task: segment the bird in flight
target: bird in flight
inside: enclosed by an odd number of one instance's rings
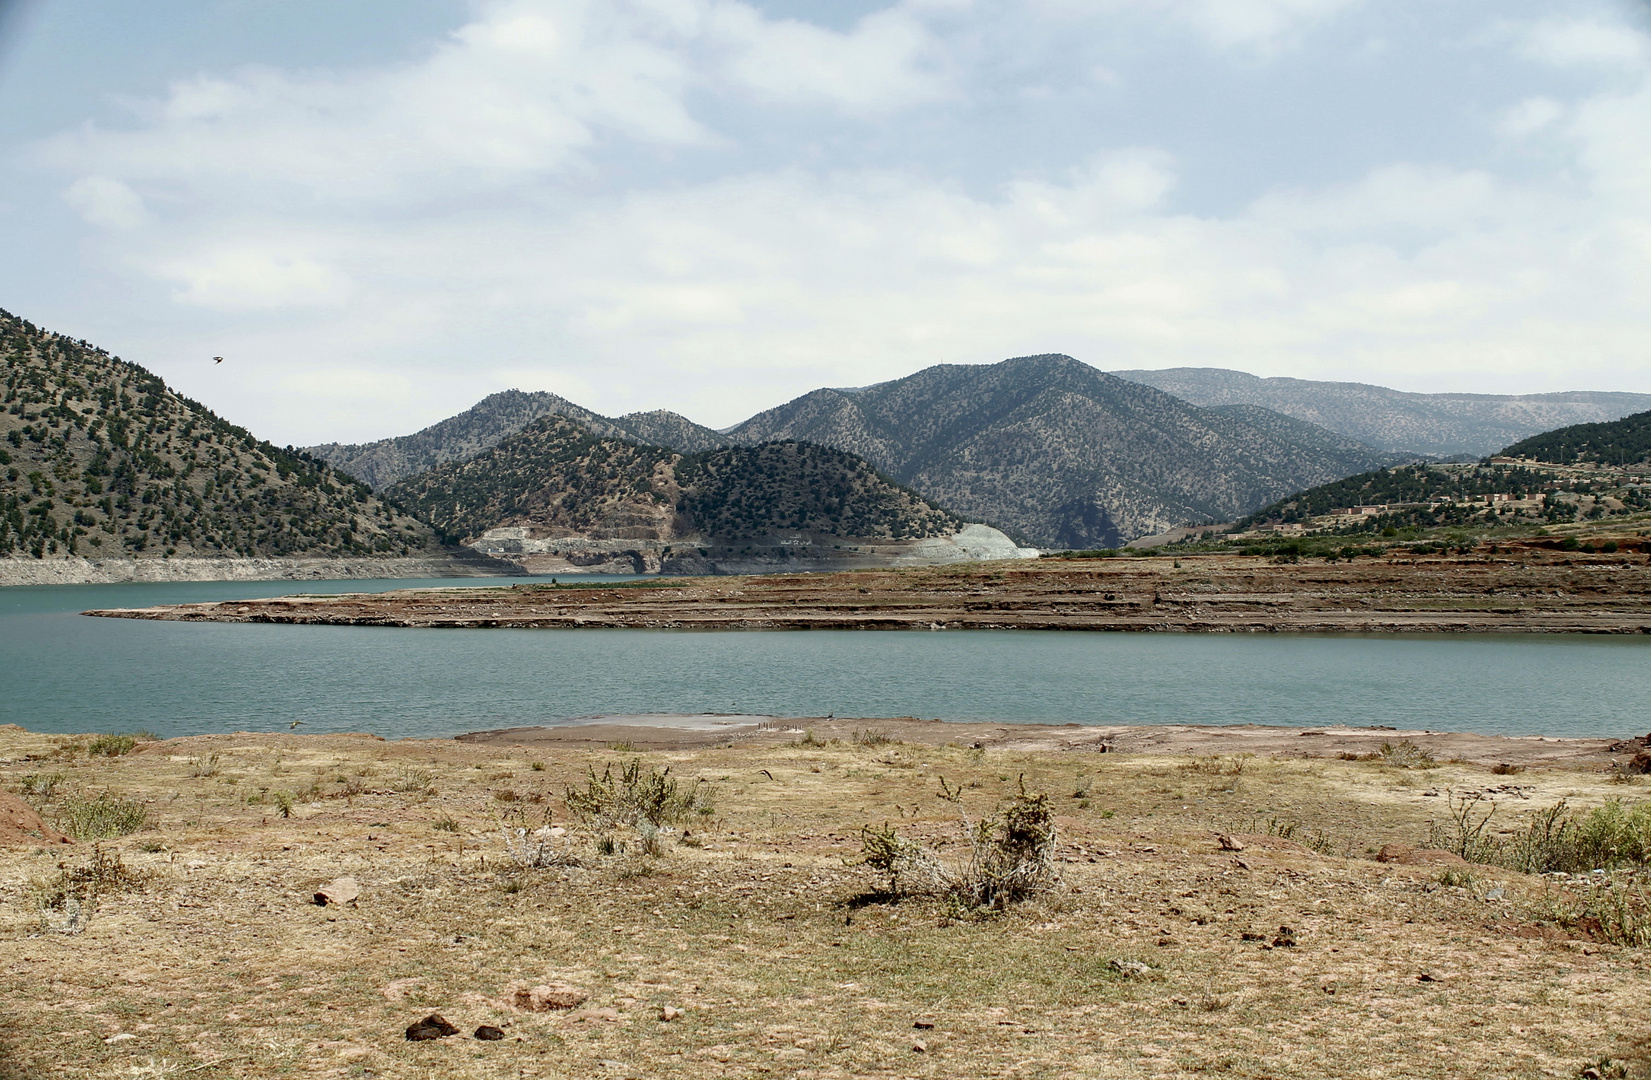
[[[215,364],[221,364],[224,359],[222,356],[216,356],[213,358]]]
[[[304,721],[300,720],[293,720],[289,726],[289,730],[293,730],[297,727],[305,723]]]

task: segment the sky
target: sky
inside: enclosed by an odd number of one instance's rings
[[[356,442],[412,432],[501,389],[550,390],[608,415],[664,407],[719,428],[819,386],[864,386],[929,367],[1059,351],[1104,369],[1215,366],[1274,376],[1373,382],[1409,390],[1526,393],[1589,388],[1651,392],[1651,2],[1634,0],[471,0],[0,0],[0,308],[147,366],[183,392],[277,443]]]

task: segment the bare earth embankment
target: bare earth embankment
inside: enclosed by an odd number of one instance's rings
[[[1585,740],[1453,742],[1473,760],[1443,761],[1446,736],[1360,730],[1177,729],[1155,747],[1152,732],[849,720],[683,732],[677,749],[645,749],[671,735],[634,717],[597,728],[489,733],[462,740],[383,741],[370,736],[233,734],[138,744],[122,756],[89,756],[92,740],[0,729],[0,789],[24,793],[47,821],[85,828],[139,808],[147,822],[94,848],[18,837],[0,852],[0,1077],[928,1077],[1400,1077],[1641,1075],[1651,1034],[1649,951],[1621,943],[1577,906],[1590,891],[1578,881],[1410,855],[1467,795],[1510,836],[1561,799],[1575,809],[1646,798],[1646,779],[1606,767],[1644,749]],[[957,860],[961,813],[979,819],[1024,788],[1052,797],[1059,880],[1050,891],[993,914],[972,913],[935,897],[889,897],[882,876],[855,864],[864,825],[889,825]],[[653,834],[578,817],[566,795],[632,759],[698,793],[695,813]],[[556,825],[552,867],[526,868],[506,850],[502,828]],[[434,1011],[458,1028],[447,1038],[410,1042],[403,1030]],[[1547,764],[1501,766],[1525,747]],[[317,891],[348,897],[356,899],[318,907]],[[472,1037],[482,1024],[500,1029],[496,1042]],[[75,917],[64,888],[86,901]]]
[[[1209,632],[1462,632],[1651,633],[1651,569],[1645,554],[1573,555],[1532,549],[1511,555],[1365,558],[1350,562],[1278,563],[1265,558],[1226,555],[979,563],[959,567],[650,581],[636,587],[565,584],[483,589],[410,590],[370,595],[321,596],[87,612],[93,615],[146,619],[431,627],[570,627],[962,629],[1046,629]]]

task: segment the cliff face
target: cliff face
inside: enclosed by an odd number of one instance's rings
[[[1144,385],[1113,377],[1064,355],[1016,358],[991,366],[938,365],[902,379],[854,391],[818,390],[752,418],[728,433],[738,443],[796,438],[860,454],[884,472],[970,519],[993,523],[1040,545],[1079,548],[1108,547],[1188,521],[1228,519],[1298,489],[1383,464],[1386,458],[1352,440],[1265,410],[1206,410]]]
[[[610,419],[551,393],[510,390],[491,395],[468,410],[411,435],[386,439],[366,444],[324,444],[306,448],[307,452],[378,489],[447,463],[465,461],[494,446],[544,416],[561,416],[597,435],[691,452],[725,445],[727,440],[717,433],[663,409]]]
[[[1432,394],[1409,393],[1375,385],[1280,378],[1261,378],[1243,372],[1209,368],[1173,368],[1153,371],[1137,370],[1113,372],[1119,377],[1161,389],[1200,406],[1252,405],[1291,416],[1383,450],[1450,455],[1487,455],[1518,440],[1565,425],[1611,421],[1651,408],[1651,395],[1581,391],[1532,395]]]
[[[154,374],[89,345],[41,329],[0,311],[0,370],[5,396],[0,411],[0,558],[149,560],[167,558],[421,558],[441,552],[431,528],[384,503],[363,485],[304,454],[276,448],[172,391]]]

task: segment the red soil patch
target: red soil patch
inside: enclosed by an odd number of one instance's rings
[[[73,841],[49,826],[41,819],[34,809],[17,797],[8,793],[0,792],[0,846],[25,846],[47,844],[69,844]]]

